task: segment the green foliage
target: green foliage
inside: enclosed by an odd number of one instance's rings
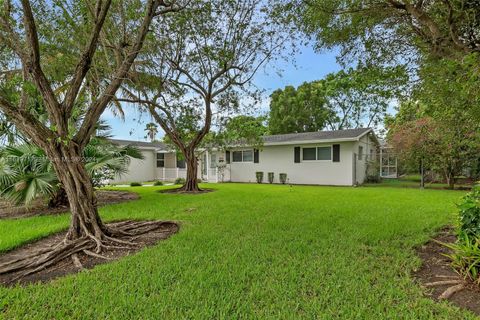
[[[132,187],[138,187],[142,186],[142,183],[138,182],[131,182],[130,185]]]
[[[61,185],[54,170],[51,162],[41,149],[31,144],[26,143],[18,146],[8,146],[0,150],[0,197],[17,204],[23,204],[28,205],[35,199],[39,197],[44,197],[49,198],[53,197]],[[100,186],[107,180],[126,172],[131,158],[143,159],[143,156],[137,148],[131,146],[119,147],[102,138],[97,138],[92,139],[84,150],[83,159],[87,170],[95,186]]]
[[[163,182],[158,180],[154,182],[153,185],[156,186],[162,186],[163,184]]]
[[[241,115],[227,119],[221,129],[210,142],[213,142],[217,145],[225,147],[236,145],[246,145],[258,148],[263,147],[263,136],[267,134],[268,130],[264,123],[266,119],[265,117],[258,117]]]
[[[274,172],[268,172],[268,180],[271,185],[274,181]]]
[[[280,173],[279,175],[279,179],[282,184],[285,184],[287,180],[287,174],[285,173]]]
[[[455,106],[455,101],[448,105],[425,104],[420,102],[408,102],[401,104],[397,117],[389,119],[389,126],[388,139],[402,162],[411,168],[418,168],[421,161],[425,167],[442,175],[452,188],[454,186],[456,176],[462,174],[466,169],[476,167],[480,150],[480,123],[474,119],[468,109]]]
[[[375,160],[368,160],[366,164],[366,181],[364,182],[371,183],[380,183],[382,180],[380,174],[380,165],[379,161]]]
[[[375,126],[381,122],[392,99],[399,94],[407,80],[403,69],[393,67],[382,69],[371,67],[367,68],[363,68],[343,70],[336,73],[328,74],[324,79],[303,84],[296,89],[289,85],[283,90],[277,90],[272,93],[270,105],[269,131],[274,134],[318,131],[326,128],[333,130],[349,128]]]
[[[257,172],[255,173],[256,175],[256,180],[258,184],[259,182],[259,184],[263,182],[264,174],[264,172]]]
[[[185,184],[186,181],[185,178],[177,178],[174,182],[174,184],[178,185],[182,185]]]
[[[452,244],[442,243],[441,244],[451,249],[454,253],[444,255],[451,260],[452,267],[456,269],[464,278],[469,279],[479,285],[480,285],[480,238],[474,236],[470,236],[466,234],[462,234],[460,237],[460,241]]]
[[[457,206],[459,211],[459,218],[460,226],[459,224],[460,233],[472,238],[480,238],[480,186],[478,184],[472,188],[472,191],[467,194],[462,198],[462,202]]]

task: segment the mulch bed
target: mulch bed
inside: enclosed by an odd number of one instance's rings
[[[20,279],[16,279],[18,273],[13,273],[0,275],[0,284],[8,286],[12,286],[18,284],[22,285],[40,282],[47,282],[56,278],[70,274],[76,273],[86,269],[90,269],[99,264],[107,263],[135,253],[148,246],[152,246],[178,232],[179,226],[176,222],[164,221],[157,229],[133,238],[126,236],[119,239],[129,241],[134,241],[137,246],[133,248],[125,249],[109,249],[101,251],[101,255],[107,257],[108,260],[87,255],[83,253],[78,254],[78,258],[83,266],[83,270],[75,266],[71,257],[65,258],[54,265],[33,274],[27,276]],[[55,245],[62,241],[66,234],[66,231],[64,231],[29,244],[24,245],[7,253],[0,255],[0,264],[7,262],[19,257],[34,253],[40,249]],[[108,225],[113,225],[120,222],[116,222]]]
[[[417,253],[422,260],[422,264],[420,268],[414,272],[414,276],[418,282],[425,286],[432,283],[452,279],[461,281],[464,279],[452,269],[449,259],[442,254],[449,254],[451,250],[432,240],[417,248]],[[455,305],[461,308],[467,309],[480,316],[480,289],[476,284],[465,282],[465,289],[453,294],[448,300]],[[456,237],[452,228],[444,228],[436,235],[435,240],[445,243],[452,243],[456,241]],[[447,284],[436,286],[428,286],[427,295],[433,299],[438,301],[443,292],[451,286]]]
[[[48,208],[44,199],[37,199],[27,208],[20,206],[13,206],[9,203],[0,201],[0,219],[14,219],[23,218],[41,215],[47,215],[62,214],[68,211],[68,207]],[[98,204],[100,206],[130,201],[139,199],[138,194],[132,192],[122,191],[116,191],[98,190],[96,193]]]

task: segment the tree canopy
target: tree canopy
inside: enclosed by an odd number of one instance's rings
[[[289,85],[283,90],[276,90],[271,94],[269,125],[269,129],[272,134],[317,131],[324,129],[336,130],[350,128],[375,126],[381,123],[393,99],[401,95],[407,80],[402,68],[391,67],[383,69],[369,68],[350,69],[329,74],[323,79],[300,85],[297,89]]]

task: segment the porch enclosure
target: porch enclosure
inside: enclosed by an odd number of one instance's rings
[[[186,178],[187,171],[184,160],[180,156],[173,152],[163,151],[156,152],[156,174],[157,180],[166,181],[173,181],[179,178]],[[197,177],[203,181],[208,182],[216,182],[227,181],[225,178],[227,169],[218,169],[219,164],[225,163],[225,153],[218,151],[203,151],[198,157],[198,173]]]

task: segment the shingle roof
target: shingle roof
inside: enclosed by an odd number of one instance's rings
[[[132,145],[138,147],[145,147],[163,149],[167,149],[167,145],[165,143],[159,142],[155,142],[135,141],[123,140],[115,139],[109,139],[114,143],[120,145]]]
[[[285,134],[265,136],[264,138],[264,143],[268,144],[293,142],[297,142],[319,140],[343,140],[341,139],[349,140],[357,138],[371,130],[371,128],[360,128],[356,129],[352,129],[329,131],[323,131],[313,132],[299,133]]]

